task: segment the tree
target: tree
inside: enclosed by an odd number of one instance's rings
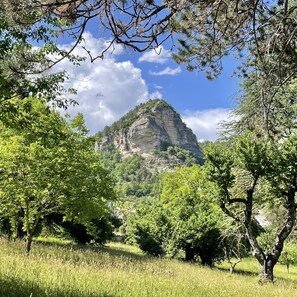
[[[176,168],[173,172],[165,173],[162,179],[162,190],[160,198],[167,217],[172,229],[170,239],[173,251],[176,249],[182,249],[185,253],[185,260],[190,261],[194,261],[196,256],[199,256],[202,264],[212,266],[215,261],[222,258],[222,248],[217,244],[221,235],[221,227],[219,217],[219,210],[216,205],[212,200],[214,195],[214,190],[211,185],[207,180],[205,173],[202,167],[197,166],[193,166],[188,168],[184,167],[180,168]]]
[[[60,107],[64,107],[75,102],[73,100],[64,97],[67,90],[62,85],[66,78],[66,74],[63,72],[54,73],[53,71],[47,71],[51,68],[63,58],[68,58],[75,63],[81,60],[70,52],[58,47],[56,41],[57,29],[66,22],[45,14],[43,10],[31,8],[31,4],[37,1],[11,1],[1,0],[0,25],[0,58],[1,62],[0,69],[0,112],[1,116],[7,113],[12,113],[16,111],[13,104],[9,102],[11,98],[23,99],[29,96],[35,96],[52,102]],[[74,92],[70,88],[69,93]],[[55,26],[56,30],[51,29]]]
[[[238,224],[233,222],[233,224],[226,220],[227,225],[222,232],[221,239],[221,244],[223,247],[224,255],[224,259],[230,266],[230,275],[235,271],[235,267],[241,262],[243,257],[249,256],[250,249],[245,235],[243,229],[242,231],[242,226],[238,226]]]
[[[150,255],[157,256],[164,255],[165,251],[164,247],[166,242],[166,239],[171,232],[171,227],[166,217],[163,212],[162,207],[156,200],[148,200],[144,201],[136,207],[133,214],[128,218],[126,232],[125,237],[125,241],[129,243],[138,245],[141,250]]]
[[[167,253],[174,257],[181,257],[182,252],[185,261],[194,262],[199,256],[202,264],[212,266],[216,260],[222,259],[223,255],[222,247],[218,244],[221,234],[219,215],[219,208],[212,202],[211,198],[213,194],[211,185],[207,180],[202,167],[194,166],[189,168],[185,167],[179,168],[175,168],[173,172],[165,173],[162,179],[162,185],[160,201],[156,201],[149,205],[141,206],[136,209],[136,213],[128,220],[127,235],[130,241],[136,241],[141,248],[144,240],[147,248],[149,242],[149,246],[155,250],[162,251]]]
[[[275,140],[285,138],[296,131],[297,126],[296,122],[297,112],[297,103],[296,99],[297,95],[297,80],[294,78],[280,88],[273,87],[264,92],[263,85],[265,82],[261,76],[257,71],[249,72],[249,77],[244,80],[242,84],[242,94],[237,99],[237,104],[234,113],[236,120],[226,125],[227,131],[231,132],[231,134],[239,135],[248,131],[260,138],[265,139],[273,139]]]
[[[215,182],[218,187],[220,195],[220,207],[226,214],[241,224],[245,228],[245,232],[251,246],[253,254],[259,262],[260,266],[261,283],[274,281],[273,270],[282,252],[285,241],[293,229],[296,219],[296,204],[295,200],[296,196],[297,164],[296,135],[292,135],[280,142],[272,142],[260,140],[255,136],[249,135],[238,140],[236,146],[228,146],[221,143],[211,145],[206,152],[211,180]],[[274,241],[271,248],[267,251],[261,245],[253,226],[255,219],[256,211],[264,208],[267,203],[271,207],[276,207],[283,206],[287,212],[286,217],[280,222],[281,226],[276,233]]]
[[[297,263],[297,248],[296,243],[290,242],[288,242],[284,247],[283,253],[281,255],[279,259],[279,262],[282,264],[286,265],[286,269],[289,274],[289,272],[290,265],[293,265]]]
[[[222,191],[221,207],[230,217],[243,224],[255,255],[264,271],[261,277],[262,281],[268,281],[273,282],[273,268],[279,256],[282,252],[284,242],[291,232],[295,222],[296,170],[296,118],[297,114],[296,103],[296,80],[291,78],[280,86],[277,82],[280,75],[272,73],[271,82],[276,83],[269,88],[262,68],[257,65],[248,74],[242,84],[243,90],[234,113],[236,117],[232,124],[226,124],[228,136],[227,141],[228,145],[219,144],[210,148],[208,155],[211,166],[212,177]],[[264,219],[265,228],[261,235],[257,234],[246,225],[252,225],[258,212]],[[271,55],[267,60],[266,66],[275,62]],[[239,210],[244,211],[244,218],[237,215]],[[247,198],[232,198],[240,195]],[[237,186],[242,191],[234,191]],[[287,171],[286,166],[294,168]],[[285,222],[279,218],[288,218]],[[258,254],[263,254],[260,258]],[[277,213],[277,219],[274,218]]]
[[[119,43],[141,52],[151,48],[156,48],[170,38],[177,36],[179,43],[179,49],[175,56],[177,61],[187,63],[189,70],[207,68],[211,76],[219,73],[221,69],[221,59],[234,51],[241,53],[245,50],[250,51],[258,64],[262,66],[268,80],[269,73],[280,72],[286,68],[287,77],[292,77],[296,71],[296,0],[267,1],[263,0],[251,1],[238,0],[232,1],[175,1],[171,0],[159,1],[115,0],[111,1],[69,0],[59,1],[55,0],[41,1],[7,1],[3,0],[4,14],[11,15],[11,11],[18,13],[9,18],[14,22],[32,30],[36,27],[47,28],[42,24],[48,24],[53,35],[58,32],[66,34],[75,40],[74,47],[82,41],[84,32],[89,22],[98,17],[102,29],[106,30],[106,35],[110,37],[110,42],[105,50],[94,57],[90,56],[92,60],[103,56],[106,50],[113,47],[115,43]],[[273,69],[266,68],[267,57],[273,57],[274,61]],[[66,57],[67,53],[61,55]]]
[[[90,141],[85,136],[86,131],[83,125],[83,119],[81,115],[68,123],[56,112],[50,110],[42,101],[32,98],[28,98],[21,101],[14,101],[15,106],[19,111],[21,122],[25,119],[27,123],[24,129],[20,126],[7,128],[1,122],[0,153],[0,189],[1,217],[7,217],[11,222],[11,228],[15,227],[14,221],[20,219],[26,234],[26,253],[30,252],[33,235],[40,221],[46,216],[53,213],[59,213],[63,215],[63,220],[73,221],[84,225],[89,233],[95,236],[96,229],[92,221],[102,218],[108,211],[107,201],[114,199],[113,184],[107,171],[100,166],[98,154],[94,152]],[[29,114],[26,109],[27,103],[31,105]]]

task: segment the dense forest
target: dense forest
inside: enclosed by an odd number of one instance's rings
[[[95,265],[94,271],[106,262],[111,271],[116,267],[118,276],[128,267],[131,273],[138,274],[129,266],[134,260],[122,265],[120,259],[107,256],[98,263],[93,253],[117,235],[127,244],[136,246],[146,254],[159,258],[176,259],[213,268],[225,260],[232,273],[243,258],[254,259],[259,265],[259,284],[274,284],[278,263],[285,264],[288,271],[297,264],[296,219],[297,199],[297,78],[297,4],[295,0],[273,1],[88,1],[7,1],[1,2],[0,43],[0,244],[8,255],[17,255],[17,261],[5,262],[6,256],[1,254],[8,270],[0,270],[1,293],[8,295],[10,287],[15,297],[25,286],[29,296],[57,296],[67,296],[67,292],[58,292],[58,288],[41,289],[33,279],[42,275],[37,266],[29,283],[25,273],[12,274],[18,264],[34,260],[34,242],[39,238],[53,237],[78,243],[77,247],[91,248],[80,254],[72,248],[58,259],[74,266],[84,258],[81,269]],[[54,66],[67,59],[78,67],[83,58],[72,54],[74,49],[81,42],[87,25],[96,17],[105,31],[113,38],[96,58],[86,47],[91,62],[101,57],[117,43],[139,52],[154,48],[172,39],[178,48],[172,55],[176,62],[186,64],[189,71],[203,71],[208,79],[215,79],[222,72],[222,58],[234,54],[240,64],[236,72],[242,81],[233,114],[233,120],[227,124],[221,140],[203,144],[204,163],[199,162],[186,151],[174,146],[165,146],[155,152],[156,157],[167,159],[178,158],[183,163],[170,171],[156,172],[148,167],[143,157],[137,155],[124,158],[112,146],[101,151],[94,151],[95,141],[113,133],[119,128],[126,129],[137,116],[138,109],[133,110],[119,121],[93,136],[89,135],[82,113],[73,118],[61,116],[57,109],[75,104],[71,96],[76,91],[65,87],[67,72],[52,72]],[[72,290],[69,296],[123,296],[113,288],[102,293],[87,290],[79,295]],[[143,264],[149,272],[170,276],[174,270],[151,268],[159,263],[157,259]],[[67,50],[57,42],[60,37],[71,38],[73,47]],[[24,244],[24,259],[16,251],[20,242]],[[149,114],[152,101],[139,106],[145,106]],[[170,285],[166,284],[166,296],[175,296],[169,293]],[[57,259],[47,250],[47,257]],[[103,276],[101,283],[108,282]],[[116,276],[110,272],[110,279]]]

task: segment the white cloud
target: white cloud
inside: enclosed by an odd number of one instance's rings
[[[164,96],[160,93],[161,92],[157,90],[157,91],[154,92],[149,95],[149,99],[162,99],[163,97]]]
[[[156,72],[154,72],[150,71],[150,74],[155,76],[172,75],[176,75],[180,73],[181,73],[181,69],[182,68],[178,67],[174,69],[169,67],[166,67],[166,68],[160,71]]]
[[[75,54],[79,54],[83,56],[87,57],[90,55],[94,58],[101,55],[104,51],[104,58],[112,58],[116,55],[121,55],[124,51],[124,47],[120,44],[112,44],[111,46],[111,41],[101,38],[94,38],[92,34],[89,32],[84,32],[83,37],[81,44],[81,45],[76,47],[73,53]],[[61,47],[61,48],[68,49],[75,45],[75,41],[70,44],[66,44],[62,46]],[[83,46],[87,47],[85,48],[87,49],[83,49]],[[89,54],[87,52],[88,50]]]
[[[141,70],[133,65],[131,61],[117,62],[115,57],[122,53],[122,47],[120,46],[115,48],[112,55],[108,52],[103,60],[99,59],[92,63],[88,60],[81,62],[81,65],[77,67],[65,60],[59,63],[59,70],[66,70],[69,75],[69,79],[66,83],[66,87],[74,87],[77,91],[77,95],[72,97],[80,104],[77,106],[68,108],[66,112],[72,115],[82,112],[85,117],[87,127],[92,134],[111,124],[137,105],[151,98],[162,97],[159,91],[150,94],[146,82],[142,77]],[[102,39],[96,39],[89,33],[83,35],[89,51],[94,54],[103,49],[107,41]],[[73,53],[87,56],[82,47],[77,47]]]
[[[170,59],[171,55],[171,51],[164,49],[164,47],[162,45],[152,50],[144,53],[138,60],[140,62],[147,62],[163,64],[167,62]]]
[[[200,141],[206,140],[215,141],[219,136],[220,131],[221,133],[220,122],[227,121],[231,119],[231,109],[216,108],[218,109],[212,109],[200,111],[185,111],[182,117],[183,121],[187,124],[187,126],[191,128],[196,135],[199,142]]]

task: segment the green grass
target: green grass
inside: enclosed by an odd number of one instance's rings
[[[55,237],[48,236],[44,237],[42,236],[38,236],[40,237],[35,237],[33,240],[36,242],[44,243],[48,243],[54,245],[61,245],[65,246],[70,245],[75,245],[75,242],[73,240],[69,240]]]
[[[290,275],[286,273],[284,266],[276,266],[276,285],[257,286],[258,277],[257,264],[253,259],[247,259],[237,266],[239,273],[230,276],[227,270],[229,266],[225,264],[213,269],[206,268],[169,259],[155,259],[145,256],[136,248],[117,243],[113,243],[104,248],[82,248],[75,246],[66,246],[36,243],[33,246],[32,254],[28,257],[24,255],[24,242],[9,243],[0,239],[0,297],[37,297],[50,296],[85,297],[89,296],[122,297],[166,296],[170,297],[197,296],[213,296],[217,297],[224,296],[228,297],[237,296],[269,297],[274,296],[297,296],[297,267],[292,267]]]

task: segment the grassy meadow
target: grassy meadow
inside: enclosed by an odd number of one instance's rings
[[[267,297],[276,296],[297,296],[297,267],[292,267],[290,274],[286,273],[284,266],[278,265],[275,270],[276,284],[261,286],[257,284],[258,278],[258,265],[253,259],[247,259],[238,265],[236,274],[230,275],[226,263],[212,269],[169,259],[156,259],[145,256],[137,248],[118,243],[111,243],[103,248],[80,247],[68,245],[61,245],[50,243],[35,243],[30,257],[25,255],[23,242],[9,242],[0,238],[0,297],[41,297],[45,296],[86,297],[126,297],[169,296],[167,297],[200,296],[206,297],[211,296],[219,297],[224,296],[228,297],[237,296]]]

